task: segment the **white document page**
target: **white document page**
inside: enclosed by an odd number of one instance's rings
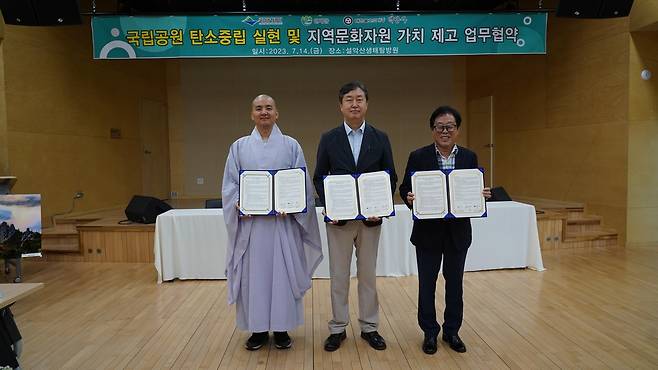
[[[274,200],[275,204],[274,208],[277,212],[284,213],[298,213],[303,211],[306,207],[306,173],[300,168],[294,168],[292,169],[280,170],[274,174]]]
[[[359,199],[361,214],[365,217],[376,217],[389,216],[393,211],[392,191],[390,181],[390,175],[385,171],[376,171],[378,172],[363,173],[357,178]]]
[[[484,182],[483,173],[478,169],[458,169],[449,173],[448,177],[449,185],[450,207],[451,212],[456,218],[475,217],[480,217],[486,212],[485,203],[485,199],[482,193],[484,186]]]
[[[356,187],[356,179],[351,175],[330,175],[324,178],[325,206],[326,216],[333,221],[344,220],[354,220],[359,214]]]
[[[245,171],[240,174],[240,185],[239,202],[240,210],[243,214],[250,215],[268,215],[272,210],[272,175],[267,171]]]
[[[444,218],[448,213],[448,198],[446,182],[446,176],[442,171],[436,170],[431,171],[420,171],[416,172],[411,176],[412,192],[415,196],[412,212],[415,217],[419,219],[431,219]]]

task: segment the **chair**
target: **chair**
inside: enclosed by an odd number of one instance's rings
[[[491,189],[492,196],[488,201],[492,202],[497,201],[511,201],[512,199],[506,191],[502,186],[498,187],[495,187]]]
[[[205,201],[205,208],[222,208],[222,199],[208,199],[206,200]]]

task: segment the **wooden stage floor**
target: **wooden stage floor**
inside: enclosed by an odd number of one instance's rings
[[[348,338],[337,352],[327,353],[322,348],[331,311],[328,280],[314,280],[313,289],[305,296],[306,324],[292,333],[294,344],[291,350],[278,350],[271,346],[255,352],[246,351],[242,346],[249,334],[234,329],[235,308],[226,304],[225,281],[178,281],[156,285],[154,267],[150,264],[25,262],[25,282],[46,282],[45,288],[18,303],[12,308],[24,338],[24,350],[21,362],[24,369],[55,368],[118,369],[122,368],[293,369],[383,369],[598,368],[658,368],[658,251],[657,247],[640,249],[615,248],[544,251],[545,273],[526,270],[503,270],[466,273],[465,278],[465,321],[460,333],[468,348],[465,354],[454,353],[442,341],[437,355],[425,355],[420,348],[422,336],[416,322],[417,281],[415,277],[379,278],[381,334],[387,339],[388,350],[374,351],[360,338],[358,328],[348,326]],[[350,303],[352,324],[357,322],[356,289],[352,289]],[[437,293],[437,306],[443,309],[442,287]]]

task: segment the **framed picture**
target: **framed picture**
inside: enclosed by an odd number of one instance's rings
[[[0,196],[0,258],[18,258],[24,255],[36,254],[41,252],[41,194],[28,194],[24,195],[14,194],[5,194]]]

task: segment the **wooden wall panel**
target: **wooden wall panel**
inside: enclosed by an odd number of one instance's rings
[[[7,122],[6,108],[5,89],[5,79],[4,56],[4,24],[0,28],[0,176],[6,175],[10,175],[9,170],[9,165],[7,143],[8,143]]]
[[[658,31],[650,32],[632,32],[630,42],[629,90],[628,201],[628,236],[627,241],[629,245],[646,246],[655,246],[658,239],[658,198],[656,189],[658,189],[658,37]],[[644,68],[653,72],[653,77],[649,80],[643,80],[639,75]]]
[[[630,31],[658,31],[658,2],[654,0],[634,0],[630,15]]]
[[[342,120],[338,105],[338,91],[341,85],[355,79],[363,80],[369,90],[367,121],[388,133],[392,145],[397,173],[401,176],[410,152],[432,142],[428,121],[431,113],[438,105],[450,104],[466,113],[465,88],[465,57],[370,57],[366,58],[324,58],[183,60],[170,62],[167,69],[172,189],[182,198],[214,198],[219,195],[226,157],[230,144],[239,137],[250,134],[254,124],[250,119],[250,101],[259,93],[268,93],[276,99],[280,114],[279,123],[283,132],[297,139],[302,146],[309,169],[314,170],[318,142],[322,133],[340,124]],[[464,125],[460,136],[461,144],[466,144],[468,125]],[[205,183],[201,185],[196,183],[196,177],[204,177]]]
[[[490,95],[494,96],[495,146],[495,166],[497,185],[502,185],[513,195],[517,195],[566,201],[585,202],[588,211],[603,215],[605,226],[614,227],[624,237],[626,226],[626,216],[628,148],[628,19],[592,20],[559,19],[549,16],[548,51],[547,56],[518,56],[469,58],[467,64],[467,99]]]
[[[85,197],[76,203],[76,211],[90,210],[125,205],[132,195],[142,191],[141,152],[139,126],[139,101],[144,98],[166,103],[165,61],[95,61],[91,59],[90,27],[88,22],[82,26],[62,27],[40,27],[6,26],[3,44],[4,82],[5,87],[0,94],[6,94],[8,146],[0,145],[0,167],[2,163],[2,150],[7,150],[11,174],[18,176],[15,192],[42,194],[43,220],[46,225],[50,223],[50,215],[67,211],[70,207],[73,194],[80,190],[85,192]],[[122,139],[110,139],[110,128],[121,129]],[[0,118],[0,144],[2,143],[2,118]],[[0,102],[0,117],[3,106]]]
[[[86,262],[117,262],[140,263],[154,263],[153,249],[154,241],[154,231],[148,231],[89,230],[80,230],[83,253],[83,260]],[[55,260],[61,260],[61,257],[54,256]]]

